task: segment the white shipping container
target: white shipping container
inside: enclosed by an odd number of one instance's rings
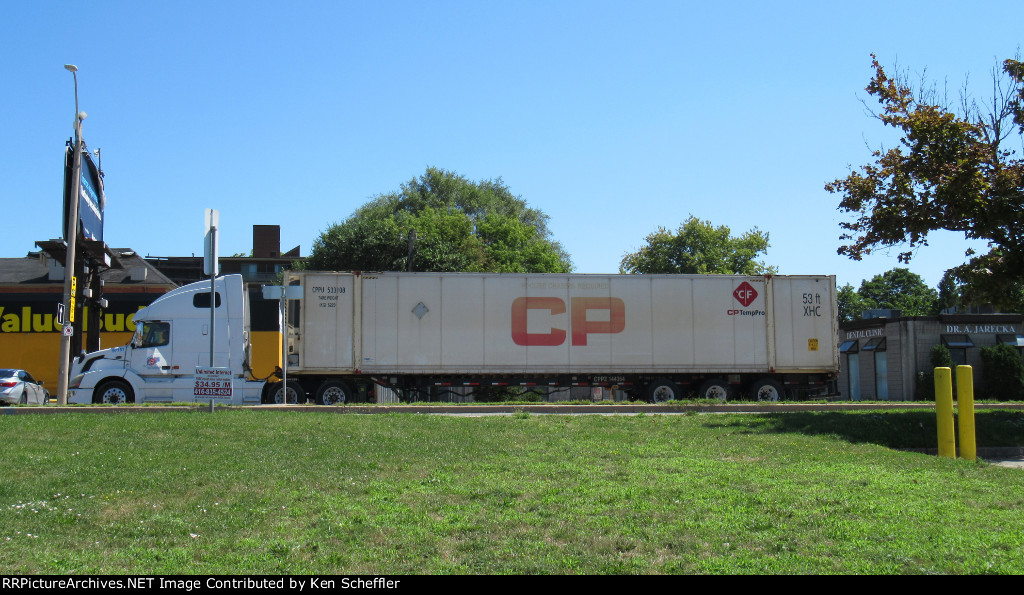
[[[300,272],[289,275],[304,287],[298,326],[293,333],[289,352],[299,357],[295,372],[377,375],[469,375],[652,374],[707,373],[721,374],[784,373],[834,373],[838,368],[835,277],[831,276],[619,275],[531,275],[452,273],[376,273],[370,274]]]

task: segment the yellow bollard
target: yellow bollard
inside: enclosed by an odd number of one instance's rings
[[[948,367],[936,367],[934,371],[934,380],[936,395],[936,405],[938,448],[938,457],[956,458],[956,444],[955,440],[952,395],[952,370]]]
[[[957,367],[957,407],[959,415],[959,431],[960,453],[961,458],[972,460],[977,460],[973,386],[973,374],[971,366],[961,365]]]

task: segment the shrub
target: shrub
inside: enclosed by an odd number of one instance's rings
[[[986,396],[997,399],[1024,400],[1024,360],[1015,348],[1002,342],[991,347],[982,347],[980,351],[984,365],[985,390]]]
[[[930,361],[933,367],[949,367],[955,371],[955,366],[948,348],[945,345],[939,344],[932,347],[930,354]]]
[[[939,344],[932,347],[930,354],[929,361],[931,365],[930,369],[923,371],[919,371],[915,391],[915,400],[935,400],[934,368],[943,367],[949,367],[953,372],[954,378],[953,380],[955,388],[955,371],[956,367],[948,348],[945,345]]]
[[[917,371],[917,382],[915,387],[914,400],[927,401],[934,400],[935,396],[934,391],[934,377],[933,372]]]

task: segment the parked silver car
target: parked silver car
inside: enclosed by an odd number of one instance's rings
[[[48,404],[50,397],[48,391],[25,370],[13,369],[0,369],[0,404]]]

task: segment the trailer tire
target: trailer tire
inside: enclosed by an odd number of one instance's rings
[[[680,390],[677,384],[667,379],[661,378],[657,378],[650,382],[646,388],[646,395],[648,402],[657,403],[680,399]]]
[[[135,403],[135,398],[134,392],[130,384],[122,380],[113,379],[102,382],[96,389],[93,396],[93,402],[97,404],[116,404]]]
[[[714,378],[705,381],[700,387],[698,397],[702,399],[713,399],[724,403],[734,397],[732,386],[723,380]]]
[[[282,390],[282,383],[278,382],[273,385],[268,396],[269,403],[278,404],[284,404],[284,395],[287,394],[287,404],[298,404],[305,403],[306,399],[306,395],[301,385],[297,381],[291,380],[287,382],[287,390]]]
[[[753,384],[751,390],[751,396],[758,401],[775,402],[785,399],[785,390],[781,383],[771,378],[763,378]]]
[[[320,386],[317,391],[316,398],[317,403],[330,406],[337,405],[342,405],[348,402],[351,398],[351,390],[344,382],[336,380],[326,380]]]

